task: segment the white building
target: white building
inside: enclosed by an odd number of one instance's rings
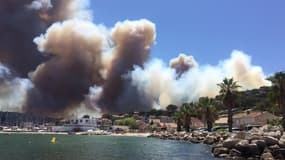
[[[60,126],[52,126],[51,129],[54,132],[77,132],[81,131],[96,130],[97,128],[97,122],[96,118],[86,115],[79,119],[72,119],[65,122],[64,125]]]

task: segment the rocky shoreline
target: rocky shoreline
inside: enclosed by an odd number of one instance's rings
[[[165,132],[154,133],[149,136],[150,137],[171,140],[176,140],[188,142],[193,143],[203,143],[211,146],[213,156],[221,158],[237,160],[251,159],[253,160],[257,159],[268,160],[281,160],[285,159],[285,135],[280,127],[266,125],[258,129],[254,128],[248,132],[243,131],[231,133],[227,132],[208,132],[196,131],[188,133],[182,132],[173,132],[175,133]]]

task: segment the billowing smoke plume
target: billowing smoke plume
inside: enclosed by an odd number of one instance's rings
[[[198,64],[197,63],[194,59],[193,56],[188,56],[184,54],[178,54],[180,55],[176,58],[171,59],[169,65],[170,67],[175,69],[177,74],[179,77],[185,72],[194,67],[197,67]]]
[[[91,12],[85,8],[88,6],[89,1],[85,0],[21,0],[23,1],[13,0],[9,1],[5,0],[0,0],[0,17],[1,21],[0,26],[0,62],[10,68],[14,73],[11,78],[3,77],[0,84],[4,89],[1,90],[2,95],[15,95],[11,86],[19,87],[23,80],[14,76],[28,77],[28,73],[36,70],[32,75],[33,87],[22,87],[28,91],[27,99],[23,96],[22,104],[18,104],[18,108],[24,104],[24,110],[31,112],[51,114],[45,110],[53,111],[60,115],[63,111],[63,108],[56,109],[52,108],[61,104],[72,104],[73,101],[79,101],[77,96],[84,97],[90,86],[101,79],[98,72],[90,74],[85,72],[94,72],[89,69],[98,68],[96,64],[100,65],[100,59],[96,57],[96,54],[89,57],[78,55],[72,53],[70,57],[62,54],[68,54],[68,48],[64,51],[59,47],[55,48],[55,44],[44,42],[43,37],[35,39],[38,44],[39,52],[37,46],[33,43],[33,39],[41,33],[44,33],[47,28],[53,23],[75,18],[87,21],[92,19]],[[55,88],[61,85],[63,81],[63,76],[67,76],[64,78],[71,78],[62,86],[73,86],[68,90],[55,92]],[[99,47],[91,43],[95,42],[90,40],[90,44],[85,43],[90,48],[94,45],[96,49],[91,51],[87,50],[83,52],[101,52]],[[79,80],[75,80],[77,76],[90,75],[88,81],[86,77]],[[35,110],[35,106],[43,101],[45,107],[49,107],[52,109],[44,109],[42,104]],[[75,52],[80,52],[85,49],[73,48]],[[46,83],[49,80],[44,78],[53,78],[54,82]],[[91,60],[95,62],[84,63],[85,59]],[[72,91],[66,98],[64,94],[71,90]],[[81,31],[81,35],[85,37],[86,32]],[[80,60],[71,62],[77,56]],[[50,71],[49,69],[59,70],[59,72]],[[71,73],[73,68],[74,75],[72,77],[69,73]],[[80,35],[76,37],[71,37],[80,40]],[[62,38],[57,38],[53,35],[54,40]],[[40,55],[39,51],[46,52]],[[77,24],[78,30],[87,28],[79,28]],[[60,96],[55,100],[53,97]],[[77,46],[74,43],[70,45]],[[60,46],[62,47],[71,47],[69,46]],[[62,76],[56,76],[56,73]],[[19,94],[23,91],[21,88]],[[68,69],[68,73],[64,72]],[[68,35],[64,37],[69,38]],[[79,85],[83,88],[77,87]],[[79,46],[84,48],[85,46]],[[63,63],[61,66],[59,63]],[[5,99],[9,99],[7,96]]]
[[[120,22],[116,24],[112,31],[112,37],[115,46],[113,50],[113,58],[110,65],[110,68],[108,69],[107,78],[103,88],[102,98],[99,101],[99,105],[102,106],[103,111],[117,112],[135,108],[140,106],[139,102],[139,98],[135,91],[131,91],[136,88],[131,88],[129,81],[125,80],[123,76],[125,74],[129,71],[132,70],[134,65],[142,66],[147,59],[149,55],[150,50],[150,46],[154,43],[155,39],[155,28],[154,24],[146,20],[141,20],[139,21],[130,21]],[[136,99],[137,99],[136,103],[128,103]]]
[[[100,73],[102,67],[101,56],[105,41],[105,37],[104,32],[100,30],[101,29],[88,21],[74,20],[70,20],[62,23],[55,23],[48,29],[46,34],[39,37],[35,38],[35,42],[38,46],[39,51],[49,54],[52,57],[47,61],[39,66],[31,75],[32,80],[35,86],[35,88],[30,91],[25,110],[36,113],[41,112],[48,114],[52,114],[63,113],[75,107],[84,99],[84,95],[88,93],[89,87],[95,84],[103,84],[103,79]]]
[[[261,68],[252,65],[250,57],[239,51],[234,51],[229,59],[220,62],[217,66],[203,65],[199,66],[193,57],[182,54],[171,60],[168,66],[159,59],[149,59],[150,49],[154,43],[156,36],[155,24],[147,20],[127,21],[119,22],[111,29],[92,23],[92,13],[88,8],[89,0],[0,0],[0,63],[0,97],[0,108],[7,107],[17,108],[30,113],[53,116],[63,116],[72,115],[72,112],[96,112],[111,113],[147,110],[153,107],[158,108],[163,108],[169,104],[180,104],[184,102],[195,101],[201,96],[215,96],[218,92],[217,83],[221,82],[224,77],[234,77],[245,90],[259,87],[263,85],[269,85]]]
[[[233,77],[242,87],[242,89],[251,89],[266,85],[270,85],[270,82],[266,80],[266,78],[261,68],[257,66],[253,66],[251,63],[251,58],[247,55],[240,51],[233,51],[230,58],[220,62],[217,66],[205,65],[207,66],[198,66],[184,70],[183,74],[177,79],[177,75],[182,72],[177,72],[176,67],[174,70],[168,67],[160,60],[153,60],[144,65],[144,68],[138,67],[128,75],[132,80],[132,84],[137,87],[140,92],[144,93],[144,95],[152,99],[153,107],[163,108],[170,104],[174,104],[179,105],[184,102],[196,101],[200,96],[208,96],[212,97],[217,95],[219,90],[217,84],[221,82],[226,77]]]

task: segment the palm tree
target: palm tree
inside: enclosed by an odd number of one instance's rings
[[[269,79],[272,83],[272,94],[274,98],[274,99],[277,103],[278,106],[281,111],[282,115],[282,126],[285,130],[285,72],[281,71],[274,74],[274,76],[269,78]]]
[[[182,121],[182,112],[178,111],[176,111],[174,117],[177,124],[177,129],[176,129],[179,133],[181,131]]]
[[[194,103],[185,103],[181,106],[180,111],[182,116],[183,124],[183,128],[184,128],[186,132],[190,132],[191,118],[191,117],[193,114]]]
[[[235,93],[240,86],[238,84],[236,80],[235,82],[233,78],[227,79],[229,78],[225,78],[222,83],[218,84],[217,84],[220,88],[220,94],[222,95],[223,99],[223,103],[228,109],[228,118],[229,132],[232,132],[233,116],[232,109],[234,105],[235,97]]]
[[[211,98],[205,97],[203,97],[199,99],[198,105],[198,109],[200,113],[197,115],[202,115],[203,118],[207,125],[207,130],[210,132],[213,126],[215,119],[217,119],[217,112],[215,100]]]

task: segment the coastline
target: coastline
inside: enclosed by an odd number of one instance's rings
[[[121,134],[119,133],[112,133],[108,136],[120,136],[135,137],[149,137],[149,136],[153,134],[151,133],[134,133],[129,132]]]
[[[8,132],[0,131],[0,135],[6,134],[4,135],[15,134],[20,134],[35,135],[68,135],[68,133],[64,132],[22,132],[10,131]]]
[[[163,139],[161,140],[170,140],[181,141],[194,144],[198,143],[207,145],[211,146],[212,150],[212,155],[217,158],[234,159],[242,160],[245,159],[249,159],[256,160],[260,159],[265,160],[274,160],[272,159],[280,160],[285,159],[285,132],[283,135],[283,130],[281,127],[275,126],[266,125],[260,128],[255,128],[249,131],[229,132],[224,131],[220,132],[208,132],[204,131],[184,132],[176,132],[172,133],[168,132],[162,132],[154,133],[148,137]]]
[[[77,132],[70,134],[66,132],[22,132],[10,131],[8,132],[0,131],[0,135],[18,134],[35,135],[87,135],[91,136],[89,135],[108,136],[118,136],[135,137],[147,137],[151,135],[153,133],[133,133],[129,132],[125,133],[108,133],[110,134],[103,133],[87,132]]]

